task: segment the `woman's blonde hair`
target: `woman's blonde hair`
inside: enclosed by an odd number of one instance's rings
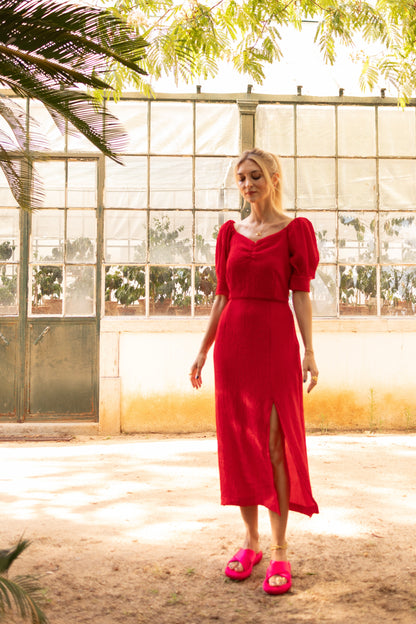
[[[237,160],[234,171],[236,180],[238,167],[247,160],[252,160],[259,166],[267,182],[272,188],[272,199],[274,204],[279,211],[283,211],[282,202],[282,179],[281,164],[279,159],[276,155],[258,148],[253,148],[243,152]],[[275,184],[272,179],[275,174],[278,174],[278,180]]]

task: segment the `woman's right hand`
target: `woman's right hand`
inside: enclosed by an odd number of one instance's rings
[[[207,357],[206,353],[200,352],[197,357],[191,368],[190,375],[189,373],[191,384],[195,389],[199,389],[202,384],[202,379],[201,372],[204,365]]]

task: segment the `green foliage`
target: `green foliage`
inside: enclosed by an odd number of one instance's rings
[[[156,79],[165,73],[191,82],[199,77],[207,78],[217,75],[220,61],[228,61],[237,70],[259,83],[264,79],[264,66],[281,59],[280,38],[282,29],[290,24],[301,31],[304,20],[317,22],[315,40],[326,62],[334,64],[338,44],[351,48],[362,64],[361,87],[373,87],[381,80],[397,89],[399,102],[404,105],[412,95],[416,82],[416,27],[414,0],[319,0],[214,0],[202,2],[191,0],[179,3],[174,0],[101,0],[107,6],[111,3],[111,9],[116,16],[126,16],[129,23],[150,43],[142,66]],[[141,77],[134,76],[127,70],[122,70],[122,81],[129,81],[137,87],[149,89]],[[119,66],[113,64],[112,86],[119,89],[121,75]],[[362,50],[357,49],[357,41],[362,41]]]
[[[43,596],[42,591],[37,579],[31,575],[18,576],[13,579],[8,579],[8,573],[12,564],[23,551],[30,545],[29,541],[21,539],[15,547],[5,550],[0,550],[0,621],[7,622],[9,614],[14,610],[23,620],[28,620],[33,624],[48,624],[48,619],[38,604]]]

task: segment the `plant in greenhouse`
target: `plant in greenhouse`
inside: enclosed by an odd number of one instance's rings
[[[63,130],[67,121],[105,154],[117,161],[117,154],[127,142],[127,136],[116,118],[106,110],[103,100],[83,89],[95,89],[97,94],[112,88],[107,79],[107,62],[111,59],[135,74],[143,75],[145,71],[137,63],[144,58],[146,43],[124,20],[105,9],[60,2],[56,0],[2,0],[0,7],[0,84],[20,97],[38,100],[44,104],[58,127]],[[26,149],[36,150],[45,146],[45,139],[39,129],[31,133],[31,145],[27,146],[26,111],[10,98],[2,97],[0,101],[0,113],[10,128],[11,134],[2,129],[0,133],[0,164],[13,194],[21,207],[30,209],[41,204],[42,193],[39,181],[33,177],[33,164]]]
[[[289,25],[301,31],[304,21],[315,21],[317,25],[315,40],[325,62],[334,63],[338,44],[352,48],[358,61],[362,63],[362,87],[374,87],[380,79],[397,89],[399,100],[403,104],[412,96],[416,83],[414,68],[416,62],[414,0],[320,0],[263,0],[259,2],[251,0],[211,0],[203,2],[192,0],[181,2],[174,0],[101,0],[107,6],[111,5],[114,14],[127,16],[128,22],[150,43],[143,66],[151,76],[157,78],[164,74],[191,81],[198,77],[207,78],[214,76],[219,72],[219,63],[226,60],[237,70],[259,83],[263,82],[265,65],[281,60],[283,53],[279,44],[283,30]],[[118,87],[127,82],[133,82],[140,90],[144,88],[141,76],[131,74],[127,68],[113,64],[112,86]],[[361,42],[362,51],[358,47],[357,40]]]
[[[144,298],[145,294],[145,273],[143,268],[132,265],[118,266],[107,268],[105,279],[105,301],[112,301],[114,297],[115,301],[124,306],[129,306],[134,304]]]
[[[7,622],[12,611],[16,611],[20,617],[25,620],[29,620],[32,624],[47,624],[48,620],[38,603],[43,599],[43,593],[36,578],[30,575],[18,576],[12,579],[8,579],[8,573],[12,564],[29,545],[30,541],[21,539],[14,547],[9,549],[0,551],[0,621]]]

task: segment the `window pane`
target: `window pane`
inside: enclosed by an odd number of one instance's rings
[[[300,156],[331,156],[335,154],[335,108],[331,106],[297,106],[297,151]]]
[[[151,103],[151,146],[150,151],[154,154],[193,154],[193,105],[188,103],[172,102],[166,103],[162,102],[156,103]]]
[[[376,268],[368,266],[340,266],[340,287],[339,291],[340,301],[340,315],[375,315],[377,312],[376,289]]]
[[[376,160],[350,159],[340,159],[338,162],[339,207],[343,210],[377,210],[376,168]]]
[[[145,272],[144,267],[136,266],[119,266],[107,266],[105,269],[105,314],[110,316],[121,315],[145,315]]]
[[[31,310],[31,315],[62,315],[63,277],[63,266],[34,266],[32,270],[32,287]]]
[[[416,187],[415,183],[416,175],[416,161],[412,160],[380,160],[380,208],[387,210],[398,210],[402,209],[416,210]]]
[[[263,149],[280,156],[290,156],[294,155],[294,107],[290,105],[259,105],[256,110],[256,144],[261,145]]]
[[[129,211],[110,211],[106,210],[104,216],[104,234],[105,258],[106,262],[134,262],[139,263],[146,261],[146,227],[147,217],[145,212]]]
[[[90,316],[94,314],[95,310],[95,271],[94,267],[78,266],[71,266],[66,268],[65,310],[65,316]]]
[[[70,207],[95,207],[97,204],[97,166],[95,161],[68,161],[68,186],[67,205]]]
[[[395,262],[416,263],[416,216],[408,214],[393,213],[391,214],[385,214],[380,217],[381,260],[385,262]]]
[[[378,111],[379,135],[379,152],[380,156],[416,156],[415,107],[408,107],[403,110],[396,106],[394,107],[379,107]]]
[[[68,151],[77,152],[86,152],[88,153],[99,152],[98,148],[96,147],[70,123],[68,123],[68,140],[67,138]]]
[[[12,207],[17,206],[17,202],[13,196],[9,186],[6,178],[2,170],[0,168],[0,207]]]
[[[311,294],[313,315],[319,317],[332,316],[336,316],[337,312],[336,266],[331,266],[319,265],[315,279],[311,281]]]
[[[196,158],[195,165],[195,202],[196,208],[207,208],[220,210],[238,208],[240,200],[240,194],[236,186],[234,175],[234,161],[227,158],[205,158]]]
[[[150,262],[157,264],[179,263],[191,262],[192,256],[192,213],[175,211],[167,213],[151,213],[150,230],[149,234],[150,246]]]
[[[150,315],[189,315],[191,311],[191,270],[187,268],[157,267],[150,267]]]
[[[35,170],[41,179],[44,187],[44,196],[43,207],[65,207],[65,161],[57,161],[49,160],[47,161],[37,161],[34,166]]]
[[[147,102],[121,100],[116,103],[110,102],[107,103],[108,110],[118,118],[127,132],[129,138],[129,142],[124,151],[128,153],[146,153],[148,142],[148,123],[147,125],[148,114],[147,116],[148,106]]]
[[[294,158],[280,158],[282,173],[283,199],[282,197],[283,207],[283,211],[290,210],[295,210],[295,162]]]
[[[95,211],[70,211],[67,212],[67,234],[66,257],[66,261],[72,263],[95,263],[96,257],[96,234],[97,224]]]
[[[0,264],[0,315],[14,315],[18,314],[18,266],[16,265]]]
[[[352,212],[339,215],[339,257],[340,261],[357,263],[364,262],[376,262],[376,231],[377,227],[376,217],[376,213],[356,213]]]
[[[336,204],[335,195],[335,159],[301,159],[297,161],[298,207],[300,210],[313,209],[335,209]]]
[[[416,313],[416,267],[396,267],[382,268],[381,273],[381,288],[382,308],[381,313],[384,315],[396,315],[394,316],[413,315]]]
[[[30,100],[30,117],[38,122],[39,126],[32,123],[30,119],[30,132],[34,131],[37,133],[41,132],[45,139],[47,144],[47,148],[54,151],[63,152],[65,148],[65,133],[60,130],[54,122],[52,117],[45,107],[41,102],[34,100]],[[31,145],[32,149],[39,149],[39,147],[35,147],[35,145]],[[62,122],[62,131],[65,128],[64,123],[66,122]]]
[[[59,261],[63,260],[65,221],[65,212],[56,210],[44,210],[34,213],[32,216],[31,256],[31,261]]]
[[[105,183],[104,202],[106,207],[113,208],[147,208],[147,157],[123,157],[123,166],[106,158],[105,171]]]
[[[336,217],[335,213],[330,213],[314,212],[312,213],[298,213],[298,216],[302,216],[308,218],[311,222],[315,231],[321,262],[335,262],[336,258]]]
[[[192,159],[184,157],[170,158],[161,158],[151,158],[150,163],[150,204],[152,208],[160,209],[169,208],[177,208],[181,209],[193,207],[192,194]]]
[[[342,156],[375,156],[376,152],[375,111],[374,107],[346,106],[338,106],[338,154]]]
[[[209,315],[215,298],[216,282],[216,274],[214,266],[198,266],[195,271],[195,315],[199,316],[202,315]]]
[[[19,258],[19,211],[14,209],[0,209],[0,262],[5,261],[18,262]]]
[[[239,141],[240,123],[238,107],[236,104],[221,104],[201,103],[196,105],[196,153],[201,154],[228,155],[235,155],[239,153]]]
[[[196,212],[196,227],[195,256],[196,262],[211,264],[215,262],[215,247],[219,229],[224,222],[231,219],[237,222],[240,221],[240,212],[223,212],[219,213],[211,212]]]

